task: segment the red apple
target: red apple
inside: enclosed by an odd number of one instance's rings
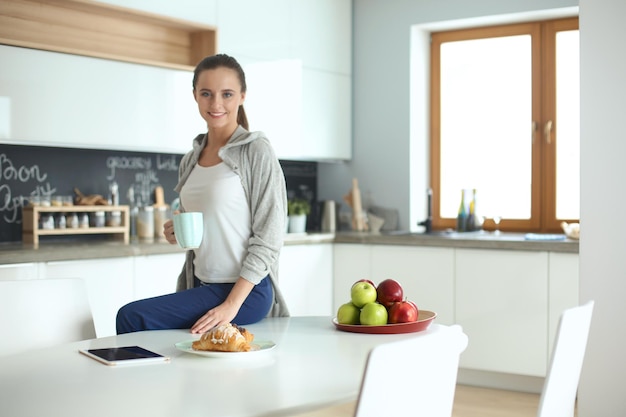
[[[396,281],[392,279],[385,279],[376,287],[377,291],[377,299],[376,301],[383,305],[387,308],[390,308],[393,303],[403,301],[403,289],[401,285]]]
[[[416,305],[411,301],[401,301],[393,303],[389,309],[388,322],[391,324],[416,322],[418,318],[418,309]]]

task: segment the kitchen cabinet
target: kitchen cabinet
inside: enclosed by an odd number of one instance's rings
[[[301,60],[304,67],[316,70],[347,75],[352,75],[352,0],[300,0],[296,2],[290,2],[292,9],[292,33],[293,41],[292,58]]]
[[[436,312],[437,314],[436,322],[441,324],[450,325],[455,323],[454,288],[455,271],[454,264],[455,254],[454,249],[447,248],[376,245],[372,247],[371,276],[376,285],[388,277],[397,281],[403,286],[405,297],[415,302],[419,308]]]
[[[302,126],[300,130],[302,144],[299,155],[293,159],[337,160],[351,160],[352,152],[351,98],[351,76],[314,70],[303,68],[302,115]]]
[[[240,59],[253,59],[257,61],[298,60],[303,67],[321,71],[351,75],[352,53],[352,0],[300,0],[296,2],[288,0],[268,0],[261,2],[254,0],[218,0],[218,51],[232,55]]]
[[[391,278],[401,283],[405,297],[415,302],[419,308],[437,312],[436,321],[443,324],[454,324],[454,249],[448,248],[414,247],[407,246],[379,245],[336,244],[334,252],[334,277],[335,277],[333,302],[335,311],[342,304],[350,301],[350,288],[358,279],[370,279],[377,285],[384,279]]]
[[[116,335],[115,321],[117,313],[120,307],[134,300],[133,275],[134,267],[134,259],[130,257],[92,260],[84,260],[53,262],[47,262],[40,265],[40,278],[80,278],[85,281],[97,336],[102,337]]]
[[[234,55],[246,71],[248,91],[245,106],[251,129],[264,131],[272,143],[278,157],[287,160],[348,160],[352,156],[351,51],[351,15],[352,5],[349,0],[304,0],[296,2],[285,0],[271,0],[260,4],[253,0],[223,0],[218,3],[219,51]],[[243,16],[239,10],[247,10]]]
[[[580,305],[581,301],[588,301],[579,299],[579,255],[570,253],[557,253],[551,252],[549,255],[549,270],[548,303],[549,308],[548,325],[549,330],[548,351],[548,358],[551,355],[557,330],[559,318],[562,312],[566,309]]]
[[[185,252],[169,254],[142,256],[138,256],[134,258],[134,299],[141,299],[158,296],[175,292],[176,288],[177,278],[182,270],[185,259]]]
[[[12,62],[3,68],[0,78],[0,109],[10,110],[11,118],[0,131],[0,140],[18,144],[107,149],[132,150],[183,154],[191,148],[191,140],[199,133],[206,132],[206,124],[198,115],[196,104],[191,93],[192,72],[188,71],[169,69],[81,56],[0,45],[0,62]],[[47,108],[38,118],[38,123],[32,123],[32,108]],[[47,68],[55,77],[41,77],[40,68]],[[85,106],[85,92],[99,100],[91,100],[89,106]],[[42,136],[40,126],[46,126],[46,134]],[[93,79],[100,79],[99,83],[93,83]]]
[[[107,0],[111,4],[218,27],[217,52],[230,54],[238,59],[246,72],[249,93],[245,105],[252,130],[263,130],[272,142],[278,158],[288,160],[349,160],[352,155],[352,0],[270,0],[259,2],[255,0],[214,0],[206,2],[185,2],[183,7],[164,2]],[[5,130],[0,129],[0,138],[19,144],[115,149],[183,154],[190,149],[191,139],[207,130],[205,123],[198,115],[196,105],[190,93],[192,74],[190,70],[152,67],[145,65],[6,46],[0,47],[0,62],[11,62],[0,78],[0,95],[11,109],[12,117]],[[45,138],[30,121],[30,108],[48,108],[39,125],[47,125]],[[83,106],[85,90],[98,97],[97,103],[88,107]],[[43,80],[35,68],[49,68],[56,76]],[[95,85],[90,82],[94,77],[103,81]]]
[[[335,244],[333,251],[333,317],[340,305],[350,301],[350,290],[355,281],[362,279],[372,279],[372,245],[350,244]]]
[[[456,306],[456,322],[462,326],[470,341],[468,348],[461,357],[460,367],[470,369],[533,376],[545,376],[547,363],[548,329],[548,252],[456,249],[456,286],[455,290]]]
[[[279,269],[279,285],[284,296],[292,316],[327,316],[334,315],[331,296],[333,289],[333,245],[329,243],[317,244],[285,245],[281,251]]]
[[[0,280],[20,280],[37,279],[39,274],[38,271],[38,263],[22,263],[20,264],[10,264],[0,265]]]
[[[293,1],[289,0],[265,0],[261,2],[254,0],[218,0],[218,20],[217,25],[219,29],[218,44],[218,52],[224,53],[234,56],[239,60],[243,58],[251,58],[260,61],[273,61],[291,58],[290,53],[292,46],[291,28],[292,18],[291,10]]]

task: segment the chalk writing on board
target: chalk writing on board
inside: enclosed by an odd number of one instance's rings
[[[164,156],[160,155],[156,155],[156,162],[154,167],[152,158],[142,157],[112,156],[106,158],[106,166],[108,170],[107,180],[111,181],[115,180],[118,171],[135,171],[134,176],[134,180],[129,188],[133,188],[133,192],[136,197],[136,203],[143,205],[151,204],[151,196],[155,185],[160,183],[158,175],[158,171],[178,171],[178,164],[174,155]]]
[[[47,180],[49,174],[41,171],[38,165],[34,164],[30,166],[16,166],[6,154],[2,153],[0,156],[0,210],[3,214],[3,218],[5,222],[11,224],[15,223],[17,224],[21,223],[21,217],[18,215],[25,204],[28,204],[28,198],[23,195],[13,195],[11,187],[11,183],[29,184],[33,187],[29,195],[32,196],[51,196],[56,192],[56,188],[52,187]]]

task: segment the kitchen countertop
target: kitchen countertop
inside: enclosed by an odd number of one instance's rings
[[[494,249],[578,253],[579,241],[569,239],[557,241],[536,241],[526,240],[524,233],[502,233],[498,235],[486,232],[432,234],[434,235],[401,233],[389,234],[358,232],[339,232],[335,234],[329,233],[316,233],[288,234],[285,238],[285,246],[296,245],[326,243],[364,244],[418,246],[482,249]],[[177,246],[162,242],[138,243],[122,244],[116,241],[91,241],[87,242],[42,242],[36,250],[32,245],[17,243],[0,244],[0,265],[6,264],[95,259],[180,253],[185,251]]]
[[[479,249],[490,249],[561,252],[570,253],[579,253],[579,241],[567,238],[560,240],[528,240],[525,233],[500,233],[496,234],[492,232],[479,231],[466,233],[448,232],[440,232],[432,234],[401,232],[392,232],[388,234],[381,233],[377,234],[372,233],[346,232],[339,233],[335,236],[334,243],[357,243],[372,244],[418,246],[445,247]],[[555,236],[556,235],[533,235],[537,238]]]

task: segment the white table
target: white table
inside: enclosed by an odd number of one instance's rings
[[[349,333],[336,330],[329,317],[268,318],[254,325],[246,326],[258,340],[272,340],[278,345],[269,354],[258,356],[256,360],[241,360],[209,358],[180,351],[173,346],[176,342],[198,338],[185,330],[150,331],[78,342],[47,349],[21,353],[0,358],[0,416],[124,417],[265,416],[287,416],[356,399],[367,355],[371,348],[379,344],[408,337],[427,337],[435,332],[448,331],[448,327],[433,323],[428,330],[416,333],[393,335],[376,335]],[[107,366],[78,353],[78,348],[96,348],[138,345],[171,357],[171,363],[118,367]]]

